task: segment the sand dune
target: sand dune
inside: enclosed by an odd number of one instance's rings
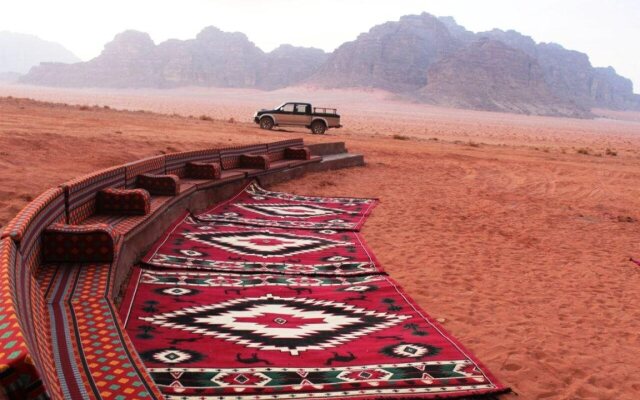
[[[519,394],[518,399],[637,399],[640,392],[640,377],[634,372],[640,368],[640,268],[628,261],[630,256],[640,257],[640,197],[637,190],[640,179],[640,122],[637,114],[609,113],[599,120],[575,120],[453,110],[403,103],[380,92],[333,91],[313,92],[303,89],[268,92],[237,90],[116,91],[64,90],[0,86],[0,95],[28,96],[46,100],[193,115],[207,114],[220,120],[209,121],[143,112],[118,112],[102,108],[84,109],[12,99],[0,99],[0,225],[42,190],[88,171],[149,155],[219,145],[244,143],[302,136],[309,142],[345,140],[351,150],[366,154],[367,167],[308,175],[304,179],[278,185],[276,189],[308,194],[380,197],[382,201],[362,232],[384,266],[426,310],[480,357],[495,374]],[[302,131],[262,131],[247,122],[255,109],[294,97],[340,107],[346,127],[319,138]]]

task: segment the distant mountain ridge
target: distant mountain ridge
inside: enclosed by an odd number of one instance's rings
[[[631,80],[618,75],[612,67],[602,68],[593,68],[587,55],[578,51],[568,50],[556,43],[543,43],[537,44],[529,37],[514,31],[491,30],[493,31],[479,33],[478,37],[487,37],[504,42],[509,46],[520,50],[537,60],[542,67],[544,72],[545,81],[556,96],[566,101],[573,102],[585,107],[598,107],[618,109],[635,109],[640,107],[640,96],[634,94]]]
[[[169,40],[156,45],[147,33],[135,31],[126,31],[119,34],[107,45],[99,56],[87,62],[72,64],[44,63],[34,68],[20,81],[30,83],[56,86],[95,87],[155,87],[166,88],[184,86],[249,87],[272,89],[294,85],[314,74],[318,67],[324,63],[328,56],[323,50],[283,45],[269,53],[263,52],[242,33],[227,33],[211,26],[202,30],[193,40]]]
[[[27,73],[32,67],[39,64],[44,61],[70,63],[74,63],[80,61],[78,57],[58,43],[43,40],[36,36],[5,31],[0,31],[0,73],[4,76]]]
[[[591,108],[640,109],[640,95],[634,94],[631,81],[617,74],[613,68],[593,68],[586,54],[566,49],[554,43],[537,43],[531,38],[514,31],[493,30],[486,32],[474,33],[457,24],[452,17],[437,17],[425,13],[403,17],[399,20],[378,25],[328,54],[321,50],[284,45],[269,53],[263,52],[243,34],[223,32],[215,27],[204,28],[193,40],[170,40],[156,45],[145,32],[127,31],[117,35],[94,60],[76,64],[45,63],[33,68],[21,81],[28,83],[57,86],[130,87],[156,87],[163,88],[183,86],[248,87],[264,89],[274,89],[301,84],[329,88],[365,87],[383,89],[416,100],[434,104],[474,109],[548,115],[589,116]]]
[[[402,17],[399,21],[378,25],[351,42],[345,43],[334,51],[328,60],[308,82],[323,86],[335,87],[366,86],[380,88],[403,94],[432,104],[484,110],[551,115],[587,116],[592,107],[620,109],[640,109],[640,96],[633,93],[631,81],[618,75],[611,67],[604,69],[592,67],[586,54],[565,49],[559,45],[551,43],[536,44],[531,38],[514,31],[494,30],[475,34],[458,25],[452,17],[439,18],[424,13]]]
[[[427,84],[418,90],[418,96],[428,102],[443,105],[463,108],[533,114],[552,114],[576,116],[585,116],[588,110],[578,107],[557,97],[545,82],[543,69],[534,58],[519,50],[508,46],[500,41],[484,38],[438,60],[427,71]]]

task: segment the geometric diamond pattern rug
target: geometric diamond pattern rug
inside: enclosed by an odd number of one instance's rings
[[[325,229],[358,231],[366,219],[378,202],[376,199],[303,196],[279,192],[274,192],[263,189],[254,181],[235,196],[205,212],[194,216],[196,220],[203,222],[231,223],[238,224],[281,228],[310,229],[320,230]]]
[[[194,269],[204,269],[223,272],[239,272],[297,274],[361,275],[381,272],[377,262],[357,232],[329,230],[305,230],[200,222],[187,215],[179,218],[176,222],[143,259],[146,264],[159,267]]]
[[[481,363],[416,305],[386,274],[357,232],[377,202],[373,199],[311,197],[268,191],[252,183],[231,199],[202,214],[181,216],[143,259],[145,267],[135,269],[120,310],[122,321],[152,379],[167,399],[183,400],[340,399],[461,398],[502,393],[508,391]]]
[[[383,274],[356,276],[294,276],[278,274],[240,274],[182,270],[150,270],[136,269],[121,308],[122,320],[150,375],[167,399],[247,399],[352,398],[359,399],[388,398],[428,398],[498,393],[506,390],[477,360],[406,296],[390,278]]]

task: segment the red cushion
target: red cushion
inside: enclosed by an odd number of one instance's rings
[[[81,263],[100,262],[112,262],[115,256],[117,235],[109,225],[102,224],[90,225],[70,225],[57,223],[52,225],[45,230],[43,234],[43,257],[45,262]]]
[[[187,169],[187,177],[195,179],[220,179],[221,175],[221,167],[219,163],[211,163],[193,162],[189,162],[186,167]]]
[[[305,147],[290,147],[285,149],[284,155],[285,159],[302,160],[309,160],[311,156],[309,149]]]
[[[264,170],[269,169],[270,163],[269,157],[266,155],[261,155],[243,154],[240,158],[240,168],[249,168],[262,169]]]
[[[179,178],[175,175],[163,175],[143,174],[136,177],[136,187],[147,190],[152,195],[177,196],[180,192]]]
[[[150,196],[149,192],[143,189],[133,189],[129,190],[117,189],[105,189],[97,193],[97,211],[99,214],[118,215],[147,215],[150,211]]]

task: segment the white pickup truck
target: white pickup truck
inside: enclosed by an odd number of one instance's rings
[[[259,124],[260,128],[269,130],[276,126],[303,126],[311,130],[312,134],[324,134],[327,129],[332,128],[339,128],[343,126],[340,123],[340,115],[337,114],[337,110],[333,108],[312,107],[310,103],[287,102],[274,109],[270,110],[264,109],[256,112],[254,116],[254,122]]]

